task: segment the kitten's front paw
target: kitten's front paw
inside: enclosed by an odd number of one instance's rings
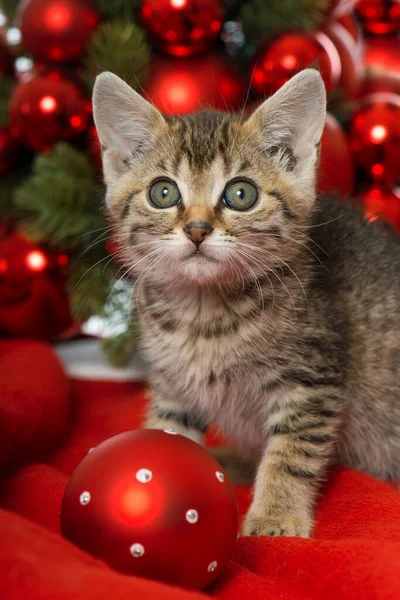
[[[311,536],[312,528],[312,520],[306,518],[293,515],[265,516],[253,514],[249,512],[246,517],[241,533],[245,536],[257,535],[258,536],[275,536],[302,537],[306,538]]]

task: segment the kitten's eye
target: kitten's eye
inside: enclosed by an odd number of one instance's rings
[[[178,204],[181,198],[179,190],[176,184],[170,180],[159,180],[153,184],[150,188],[149,192],[149,196],[152,204],[156,207],[162,209],[168,208]]]
[[[254,206],[258,198],[258,191],[254,185],[247,181],[235,181],[226,187],[223,195],[222,202],[228,207],[233,210],[240,211],[244,211],[248,210]]]

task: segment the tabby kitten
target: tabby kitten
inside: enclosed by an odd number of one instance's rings
[[[400,321],[400,251],[398,239],[378,224],[365,222],[354,206],[316,199],[315,186],[320,140],[324,125],[326,105],[325,90],[319,73],[307,69],[293,78],[248,118],[209,111],[182,117],[165,117],[112,73],[102,73],[94,88],[94,117],[102,145],[107,208],[126,264],[136,282],[136,304],[141,324],[141,348],[149,363],[152,400],[146,427],[172,429],[199,442],[210,423],[216,424],[239,448],[218,456],[224,466],[241,481],[255,474],[254,498],[244,523],[243,534],[310,537],[313,524],[313,506],[329,464],[336,462],[366,471],[379,478],[398,479],[400,475]]]

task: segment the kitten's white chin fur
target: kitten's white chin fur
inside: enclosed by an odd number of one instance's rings
[[[220,267],[216,261],[201,254],[196,254],[184,260],[182,267],[186,277],[204,281],[208,281],[216,279],[220,270]]]

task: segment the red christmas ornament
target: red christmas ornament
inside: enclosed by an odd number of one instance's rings
[[[342,128],[336,119],[329,113],[327,113],[325,125],[321,141],[321,149],[319,175],[317,188],[320,192],[327,193],[339,193],[342,195],[347,196],[351,194],[354,188],[355,173],[354,172],[354,164],[347,138]]]
[[[271,95],[292,77],[296,73],[308,67],[317,67],[320,71],[328,92],[334,91],[339,81],[341,73],[341,65],[339,53],[331,39],[322,31],[306,33],[293,33],[283,34],[267,45],[261,52],[256,61],[250,70],[251,86],[254,92],[264,95]]]
[[[24,80],[15,87],[10,102],[10,113],[12,129],[27,146],[36,151],[47,151],[55,142],[63,140],[73,141],[78,139],[87,128],[91,120],[91,104],[84,91],[79,81],[63,72],[51,69],[34,75],[29,79]]]
[[[199,58],[179,59],[156,57],[152,62],[151,71],[145,89],[146,93],[162,112],[170,114],[182,114],[203,108],[212,108],[220,110],[237,110],[241,105],[245,91],[245,84],[241,73],[232,60],[225,56],[217,53],[212,53]]]
[[[26,51],[32,54],[36,59],[45,63],[67,63],[75,61],[81,57],[84,52],[91,34],[99,24],[100,18],[95,6],[91,0],[25,0],[20,6],[17,17],[17,21],[21,31],[23,43]]]
[[[141,15],[143,24],[157,46],[167,54],[178,57],[192,56],[206,50],[217,37],[222,25],[223,11],[220,0],[143,0]]]
[[[372,37],[366,39],[364,58],[364,61],[368,71],[393,74],[400,78],[400,63],[399,40],[397,37],[390,37],[384,38]]]
[[[337,18],[338,23],[340,23],[350,34],[356,43],[358,47],[362,45],[362,32],[359,24],[353,13],[345,14]]]
[[[144,577],[160,580],[184,587],[201,589],[213,582],[231,556],[236,543],[238,520],[237,508],[233,489],[218,462],[202,447],[189,439],[171,432],[152,430],[137,430],[120,434],[103,442],[85,457],[73,474],[64,495],[61,512],[61,524],[63,535],[82,548],[101,558],[120,571]]]
[[[350,128],[350,137],[351,147],[356,162],[363,174],[371,180],[383,182],[387,185],[396,184],[400,179],[400,97],[394,94],[386,93],[378,93],[367,97],[360,108],[354,113]]]
[[[379,35],[392,34],[400,31],[400,4],[398,0],[359,0],[355,6],[355,12],[362,27],[365,32],[370,34]]]
[[[324,30],[335,45],[339,53],[341,64],[341,72],[338,85],[345,93],[348,98],[356,98],[360,93],[362,77],[364,73],[364,64],[361,50],[361,46],[357,44],[349,32],[339,23],[335,22],[330,22]]]
[[[12,134],[9,128],[0,126],[0,174],[8,172],[14,168],[24,153],[20,143]]]
[[[327,15],[332,16],[335,18],[341,17],[342,15],[350,13],[354,5],[356,0],[330,0],[328,5],[324,12]]]
[[[46,248],[35,244],[18,232],[0,231],[0,330],[10,335],[21,337],[31,337],[41,339],[53,339],[68,328],[72,323],[69,311],[68,295],[65,291],[65,277],[62,270],[68,263],[68,256],[64,254],[58,254],[50,251]]]
[[[400,233],[400,188],[389,189],[376,186],[374,186],[361,192],[359,198],[362,202],[366,218],[370,221],[381,219],[391,224],[394,229],[397,233]]]

